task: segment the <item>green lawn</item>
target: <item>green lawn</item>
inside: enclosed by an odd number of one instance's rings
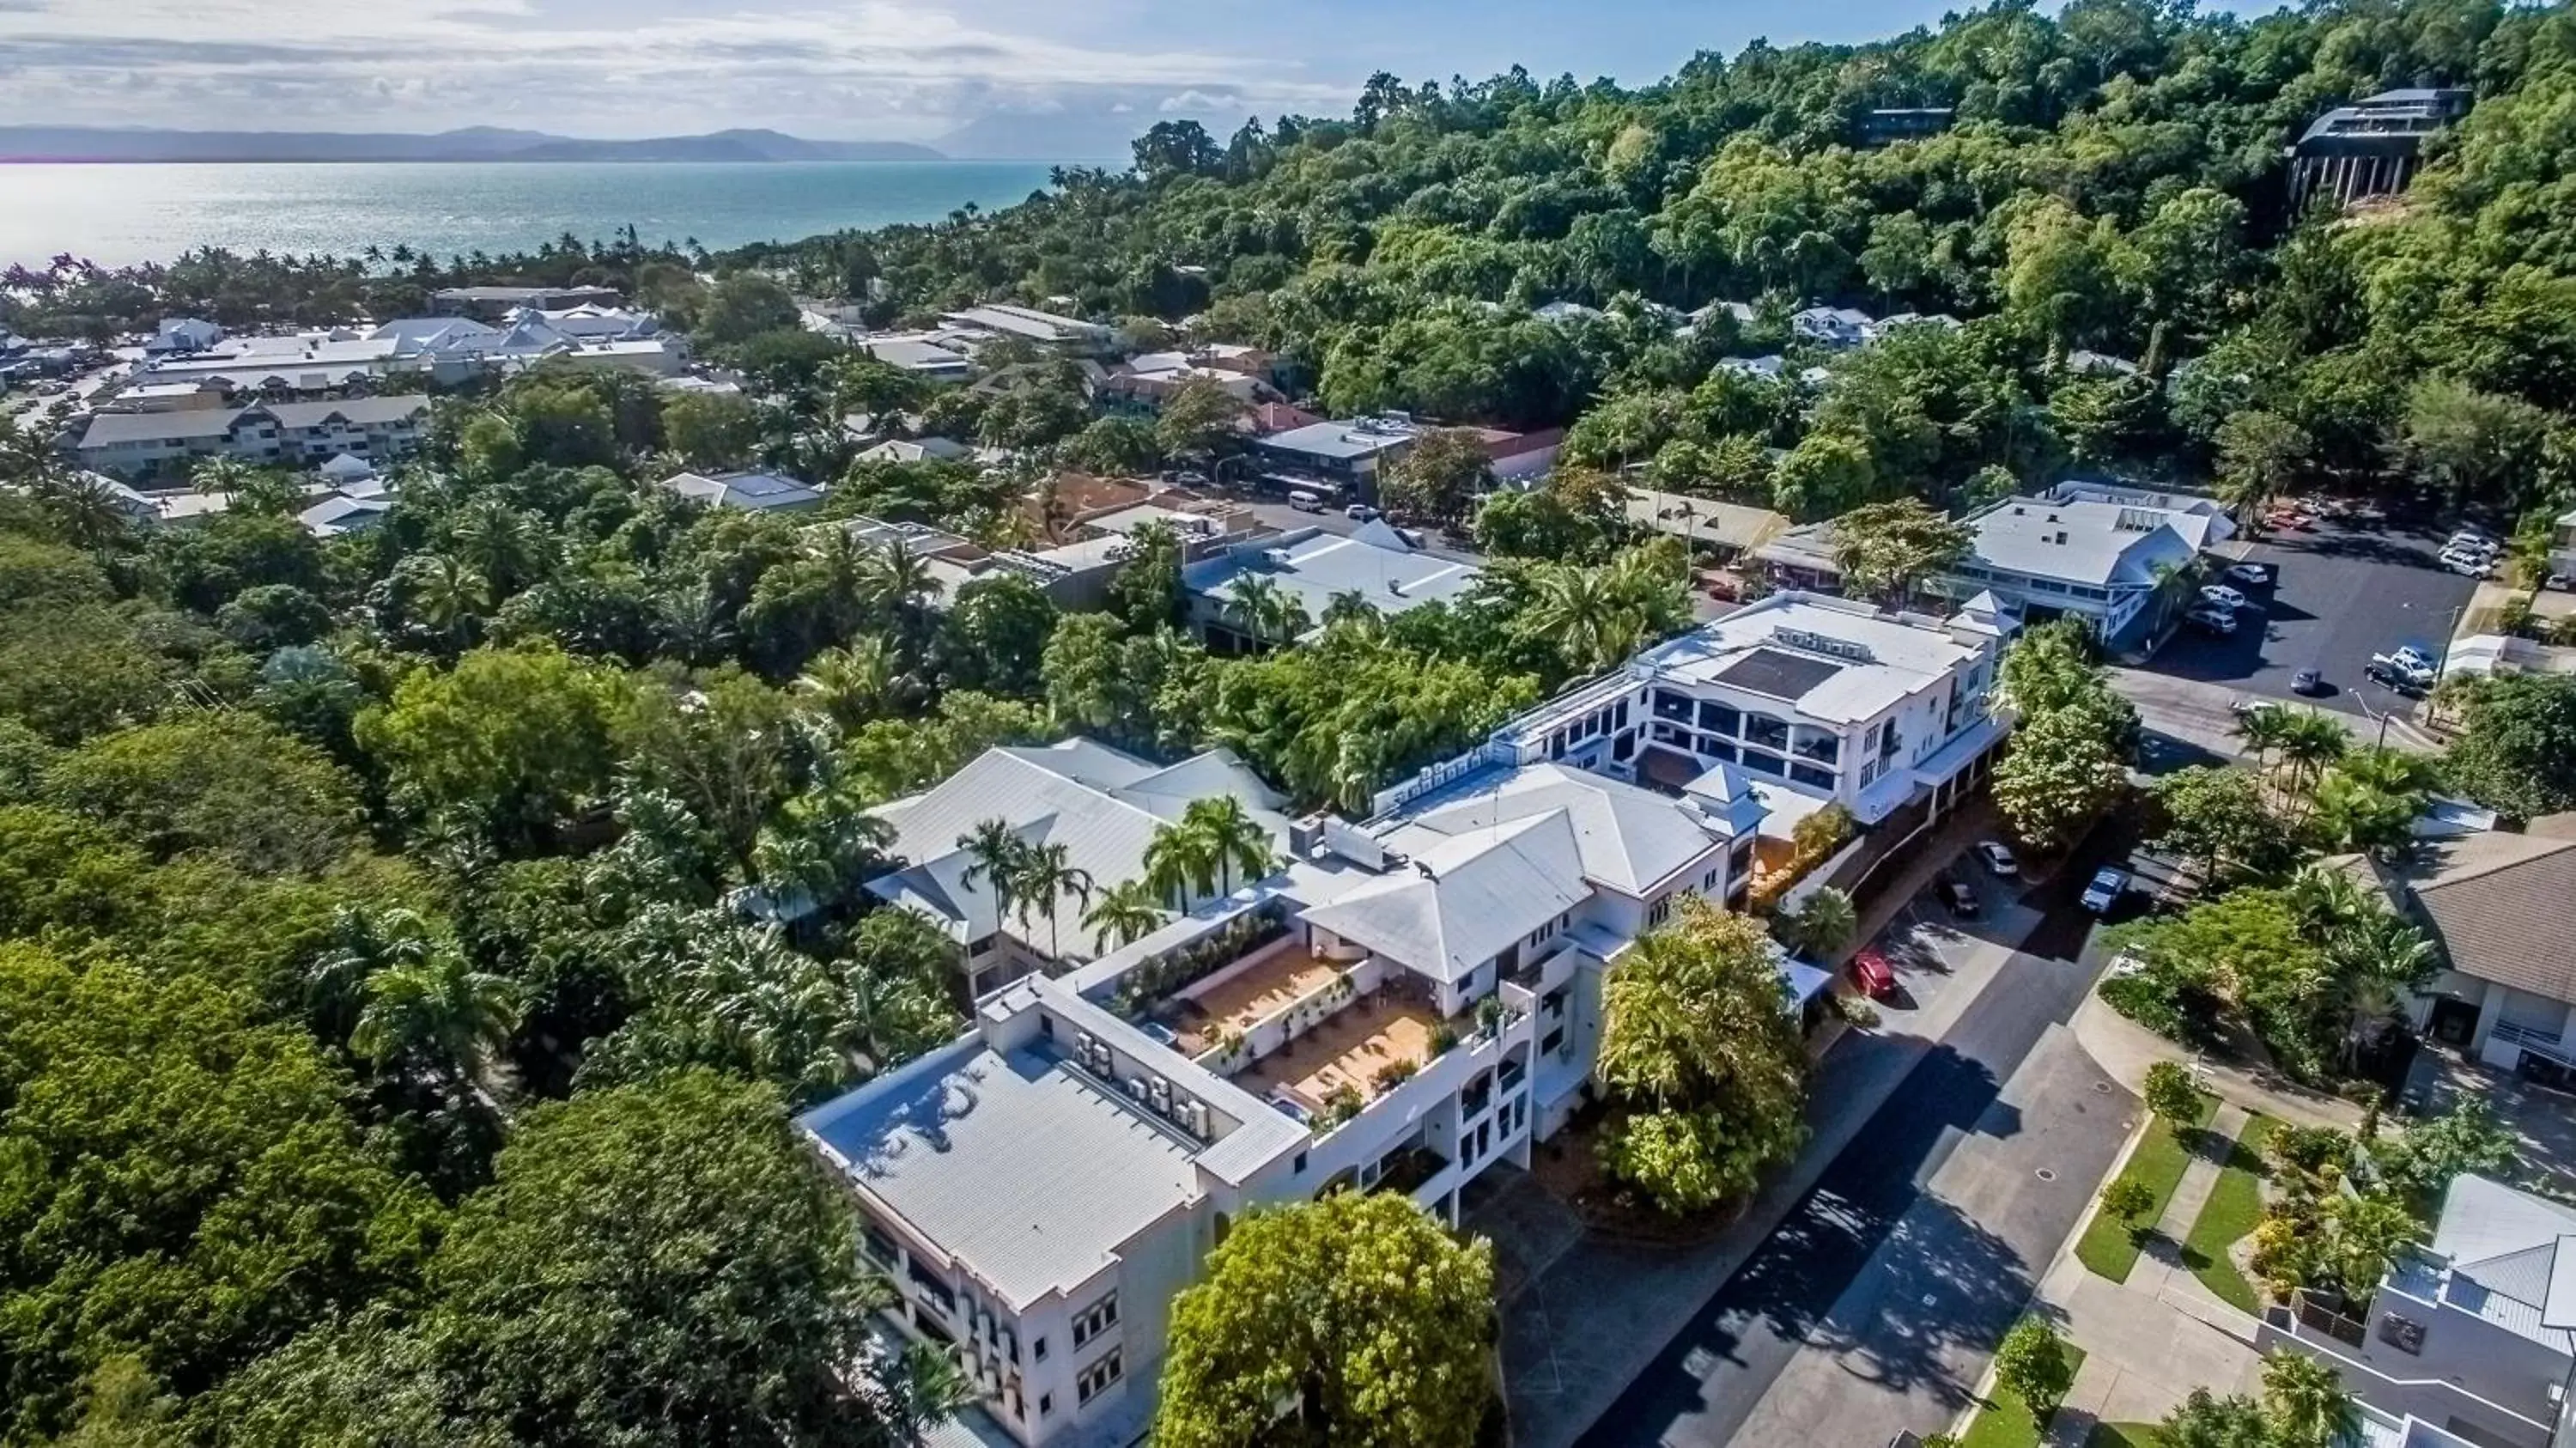
[[[2133,1233],[2125,1221],[2098,1210],[2077,1245],[2077,1256],[2088,1269],[2115,1282],[2125,1281],[2138,1257],[2145,1233],[2158,1218],[2182,1177],[2190,1160],[2190,1149],[2161,1118],[2153,1120],[2121,1176],[2143,1182],[2152,1194],[2153,1205],[2143,1216],[2147,1229]],[[2213,1117],[2218,1101],[2206,1095],[2193,1134]]]
[[[2011,1394],[1998,1390],[1975,1417],[1960,1442],[1960,1448],[2032,1448],[2040,1441],[2041,1426],[2033,1420],[2026,1406]],[[2080,1367],[2085,1355],[2083,1349],[2067,1342],[2064,1347],[2071,1373]]]
[[[2200,1281],[2225,1301],[2252,1315],[2261,1310],[2258,1292],[2231,1260],[2228,1248],[2253,1231],[2261,1216],[2262,1148],[2274,1124],[2268,1117],[2252,1117],[2238,1138],[2208,1200],[2183,1244],[2182,1258]]]
[[[2166,1448],[2166,1439],[2159,1425],[2144,1423],[2098,1423],[2089,1438],[2087,1448]]]

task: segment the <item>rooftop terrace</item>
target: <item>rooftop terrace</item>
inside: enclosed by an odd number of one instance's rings
[[[1400,1078],[1378,1083],[1379,1074],[1398,1070],[1406,1077],[1434,1059],[1433,1038],[1443,1021],[1433,1006],[1421,1001],[1371,993],[1233,1075],[1234,1084],[1259,1097],[1283,1096],[1314,1114],[1327,1112],[1332,1095],[1347,1086],[1366,1104],[1402,1082]]]

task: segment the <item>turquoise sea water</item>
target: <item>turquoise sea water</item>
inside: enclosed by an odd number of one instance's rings
[[[788,240],[843,228],[935,220],[970,202],[987,210],[1017,202],[1047,185],[1048,164],[1010,162],[876,162],[746,165],[695,163],[467,163],[0,165],[0,264],[37,264],[66,251],[110,266],[169,259],[196,246],[346,255],[403,242],[438,255],[526,250],[566,232],[599,239],[632,222],[647,243],[694,238],[712,250],[760,240]]]

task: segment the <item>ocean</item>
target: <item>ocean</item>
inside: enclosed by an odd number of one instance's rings
[[[349,256],[402,243],[440,256],[529,250],[568,231],[585,239],[604,239],[631,222],[646,244],[694,239],[713,251],[760,240],[791,240],[844,228],[937,220],[969,202],[988,210],[1015,203],[1047,185],[1049,164],[1016,162],[681,163],[455,163],[379,164],[0,164],[0,264],[40,265],[65,252],[111,266],[168,260],[196,247]]]

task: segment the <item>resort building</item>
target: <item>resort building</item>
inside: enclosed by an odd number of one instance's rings
[[[2065,615],[2083,617],[2111,649],[2124,650],[2151,638],[2182,611],[2201,553],[2234,533],[2224,511],[2196,496],[2137,492],[2099,484],[2069,484],[2047,496],[2009,498],[1965,519],[1973,539],[1968,557],[1926,586],[1956,600],[1989,593],[2030,624]]]
[[[416,447],[431,405],[428,397],[416,395],[233,408],[94,414],[73,448],[82,467],[129,479],[183,474],[199,460],[226,456],[260,466],[311,467],[343,453],[378,464],[405,457]]]
[[[234,393],[319,393],[367,385],[382,379],[424,379],[448,385],[549,362],[586,367],[612,367],[658,377],[675,376],[685,368],[689,355],[684,338],[663,332],[653,316],[589,306],[550,312],[522,309],[495,326],[466,317],[446,316],[396,319],[363,334],[348,328],[273,336],[236,336],[207,348],[154,361],[136,374],[137,385],[214,384]]]
[[[1339,422],[1319,422],[1250,438],[1250,455],[1261,476],[1278,487],[1312,490],[1346,500],[1377,501],[1377,479],[1423,436],[1434,431],[1463,431],[1475,437],[1486,452],[1495,481],[1502,484],[1527,484],[1548,473],[1565,437],[1562,428],[1525,433],[1486,427],[1445,428],[1393,413]]]
[[[1396,614],[1436,601],[1452,601],[1471,591],[1483,575],[1477,566],[1425,552],[1380,518],[1344,536],[1310,527],[1242,540],[1184,568],[1190,630],[1219,651],[1240,652],[1258,647],[1239,605],[1239,590],[1250,580],[1262,580],[1295,605],[1307,624],[1298,637],[1319,629],[1336,599],[1355,598],[1382,614]]]
[[[2289,200],[2294,211],[2323,196],[2339,207],[2373,196],[2403,192],[2420,166],[2423,141],[2466,115],[2475,98],[2469,89],[2420,86],[2382,92],[2323,114],[2287,149]]]
[[[1501,1160],[1527,1167],[1533,1143],[1557,1131],[1589,1076],[1599,1040],[1601,973],[1684,895],[1735,897],[1761,806],[1743,782],[1678,799],[1559,764],[1487,764],[1466,770],[1366,822],[1279,820],[1265,795],[1244,801],[1287,857],[1283,867],[1063,975],[1025,974],[980,1001],[964,1039],[807,1113],[798,1124],[856,1199],[864,1251],[896,1286],[893,1320],[909,1335],[957,1347],[985,1397],[970,1429],[1029,1445],[1133,1443],[1149,1421],[1173,1296],[1192,1281],[1229,1220],[1250,1207],[1344,1189],[1400,1192],[1454,1224],[1460,1190]],[[1211,754],[1164,771],[1079,740],[1050,750],[994,750],[925,798],[888,812],[907,842],[945,857],[904,871],[894,896],[971,936],[989,926],[968,898],[954,838],[984,817],[1005,816],[1024,837],[1065,841],[1108,883],[1141,864],[1142,841],[1187,799],[1244,788],[1240,765]],[[1783,966],[1788,998],[1822,989],[1822,973]]]
[[[2258,1347],[2303,1353],[2332,1367],[2365,1409],[2360,1443],[2378,1448],[2544,1448],[2569,1442],[2576,1420],[2576,1243],[2576,1208],[2475,1174],[2462,1175],[2448,1187],[2430,1245],[2406,1251],[2367,1302],[2365,1322],[2303,1295],[2293,1305],[2268,1307],[2257,1334]]]
[[[1919,802],[1936,816],[1972,789],[2010,726],[1990,705],[2002,645],[2017,626],[1988,596],[1972,600],[1949,619],[1881,612],[1864,603],[1792,592],[1773,595],[1639,654],[1618,671],[1586,682],[1504,725],[1471,760],[1510,764],[1560,762],[1688,796],[1709,790],[1712,772],[1739,773],[1760,796],[1777,835],[1830,802],[1842,804],[1865,827]],[[1436,782],[1462,763],[1453,760],[1401,789]]]
[[[1815,306],[1793,313],[1789,319],[1792,335],[1799,340],[1821,347],[1838,350],[1858,347],[1867,341],[1875,320],[1869,313],[1854,308]]]

